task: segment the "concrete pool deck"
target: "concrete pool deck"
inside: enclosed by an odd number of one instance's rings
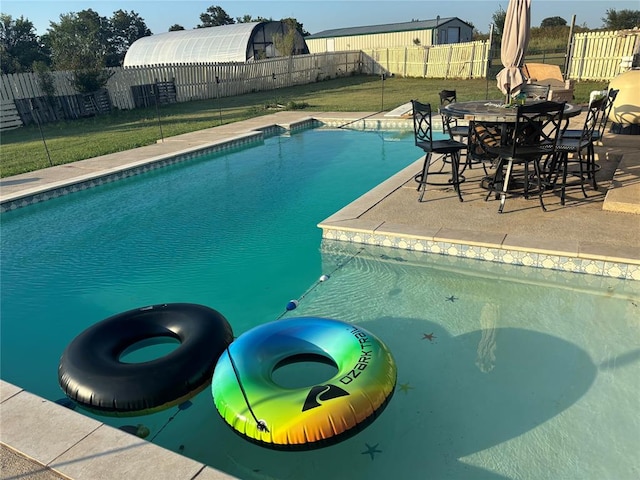
[[[603,169],[599,174],[599,192],[586,188],[589,197],[585,199],[579,189],[571,189],[566,205],[562,208],[557,195],[547,192],[544,199],[549,212],[542,212],[536,198],[508,198],[504,214],[498,215],[496,200],[484,201],[484,192],[480,187],[481,167],[465,171],[467,180],[462,186],[464,202],[460,203],[454,192],[447,188],[429,190],[420,204],[412,177],[421,167],[421,153],[417,148],[415,163],[327,219],[317,219],[327,238],[385,244],[416,249],[447,248],[463,245],[479,248],[478,252],[505,252],[527,264],[516,252],[525,252],[532,266],[557,268],[549,258],[561,259],[571,268],[584,268],[584,272],[607,277],[640,280],[640,137],[605,134],[604,145],[595,149]],[[36,396],[2,380],[0,384],[0,463],[2,478],[51,480],[64,478],[82,480],[133,478],[141,479],[203,480],[233,478],[228,475]],[[150,146],[0,179],[0,203],[5,205],[42,195],[47,198],[46,192],[88,182],[95,177],[112,174],[236,139],[249,139],[274,126],[292,130],[313,118],[329,125],[338,126],[353,120],[366,118],[352,124],[352,128],[411,125],[407,120],[363,113],[335,113],[281,112],[275,114],[170,138]],[[580,128],[583,116],[572,120],[572,127]]]

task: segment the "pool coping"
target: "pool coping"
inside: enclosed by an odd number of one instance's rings
[[[39,478],[89,480],[134,478],[138,480],[228,480],[238,478],[103,423],[33,394],[4,380],[0,380],[0,402],[2,417],[2,427],[0,431],[0,440],[3,468],[3,479],[5,474],[17,473],[13,478],[29,477],[37,474]]]

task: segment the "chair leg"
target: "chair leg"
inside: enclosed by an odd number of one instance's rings
[[[523,162],[524,174],[524,192],[523,190],[524,195],[523,195],[525,199],[529,199],[529,177],[530,179],[529,170],[529,164],[528,160]]]
[[[537,180],[537,184],[539,196],[539,200],[542,210],[546,212],[547,210],[544,204],[543,199],[543,186],[541,177],[542,177],[541,167],[538,160],[534,160],[534,168]]]
[[[541,180],[545,191],[548,189],[553,190],[555,183],[553,179],[555,173],[557,179],[557,170],[558,166],[557,162],[558,158],[558,153],[554,153],[547,156],[544,161],[540,166]]]
[[[425,191],[426,191],[427,183],[428,172],[431,159],[431,153],[425,154],[425,159],[423,165],[422,173],[417,175],[415,178],[418,183],[417,191],[421,192],[418,201],[422,202]]]
[[[564,206],[565,202],[566,183],[568,168],[568,153],[562,153],[561,164],[562,173],[561,196],[561,205]]]
[[[425,154],[425,159],[424,159],[422,171],[414,176],[414,180],[418,183],[416,190],[419,191],[423,188],[423,185],[422,181],[425,175],[428,163],[428,160],[429,154]]]
[[[457,193],[460,201],[461,203],[463,200],[461,193],[460,182],[460,174],[459,170],[460,166],[460,151],[451,154],[452,178],[452,182]]]
[[[588,163],[584,163],[584,160],[580,151],[577,154],[578,163],[579,167],[579,175],[580,185],[583,195],[585,198],[588,196],[585,189],[584,184],[587,180],[588,181],[591,175],[591,169]],[[587,170],[586,175],[584,170],[583,165],[585,165]]]
[[[596,181],[596,175],[595,152],[595,148],[593,142],[588,144],[587,157],[587,165],[590,170],[589,173],[589,177],[591,180],[593,189],[597,191],[598,187]]]
[[[559,177],[563,168],[564,154],[556,152],[551,156],[551,161],[547,168],[547,181],[549,184],[551,190],[555,190],[556,185]]]
[[[495,167],[496,171],[493,177],[489,183],[489,190],[485,198],[486,202],[492,194],[496,194],[496,199],[499,198],[499,195],[496,188],[496,185],[500,184],[504,181],[502,171],[504,167],[504,162],[502,158],[498,158],[497,163]]]

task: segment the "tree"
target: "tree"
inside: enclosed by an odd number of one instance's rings
[[[59,23],[51,22],[48,35],[51,46],[53,64],[56,69],[74,71],[74,85],[81,93],[90,93],[105,86],[109,76],[104,70],[109,49],[110,28],[108,18],[99,16],[94,10],[89,9],[76,13],[61,14]]]
[[[499,10],[493,13],[492,17],[494,25],[494,31],[497,36],[501,36],[504,29],[504,25],[506,17],[506,11],[503,10],[501,6],[499,6]]]
[[[54,79],[51,71],[48,65],[43,62],[38,62],[33,63],[33,70],[37,75],[40,86],[46,97],[51,106],[55,105],[54,95],[55,97],[55,90]]]
[[[175,24],[171,26],[168,31],[170,32],[173,31],[181,31],[186,29],[182,26],[178,24]]]
[[[15,20],[9,15],[0,14],[0,60],[1,72],[5,74],[27,72],[33,70],[33,63],[38,62],[46,64],[50,63],[48,51],[36,33],[32,22],[22,16]]]
[[[567,25],[567,21],[562,18],[558,16],[553,16],[555,17],[550,17],[543,19],[540,25],[541,28],[565,26]]]
[[[289,19],[287,20],[283,20],[284,32],[274,34],[272,38],[273,44],[278,53],[283,56],[290,56],[295,53],[296,33],[295,24]]]
[[[215,26],[229,25],[235,23],[234,19],[229,16],[220,6],[211,6],[207,8],[206,12],[200,15],[200,19],[202,23],[197,26],[197,28],[203,28]]]
[[[266,22],[273,21],[272,18],[266,19],[268,18],[260,17],[253,17],[250,15],[246,14],[241,17],[237,17],[236,20],[237,23],[245,23],[262,22]]]
[[[614,9],[607,9],[606,16],[602,18],[604,28],[611,30],[621,30],[630,29],[640,26],[640,10],[632,10],[626,9],[618,11]]]
[[[152,33],[146,25],[144,21],[138,14],[133,11],[130,13],[120,9],[115,12],[109,21],[109,35],[108,42],[110,47],[106,60],[106,66],[110,67],[115,66],[121,66],[127,51],[131,45],[140,38],[152,35]]]
[[[303,24],[297,21],[297,19],[293,18],[283,18],[281,21],[287,24],[296,30],[303,36],[308,36],[311,34],[305,30],[304,29]]]
[[[50,22],[50,27],[48,31],[49,39],[51,43],[53,64],[58,70],[77,70],[86,68],[103,67],[108,50],[109,25],[107,17],[100,17],[94,10],[89,9],[76,13],[61,14],[59,23]]]

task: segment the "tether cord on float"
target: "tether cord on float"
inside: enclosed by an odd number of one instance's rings
[[[361,248],[347,260],[343,263],[341,263],[334,268],[328,275],[322,275],[321,279],[317,281],[298,298],[300,302],[304,297],[325,281],[322,277],[328,279],[337,271],[341,269],[350,262],[357,256],[364,251],[364,247]],[[286,315],[289,311],[285,309],[275,320],[279,320]]]
[[[228,345],[226,351],[228,355],[238,384],[242,393],[245,403],[257,425],[258,431],[269,432],[266,422],[263,420],[259,420],[255,414],[251,406],[245,390],[242,383],[237,367],[232,357]],[[338,265],[331,273],[332,274],[343,267],[350,262],[365,249],[361,248],[345,262]],[[317,287],[319,281],[315,284],[304,293],[300,299],[304,298],[310,291]],[[288,312],[284,311],[277,319],[281,319],[283,315]]]
[[[268,428],[265,421],[258,419],[253,411],[249,401],[245,390],[243,386],[235,363],[231,355],[229,350],[229,346],[227,346],[226,350],[230,360],[236,379],[248,408],[257,425],[259,431],[269,432]]]

